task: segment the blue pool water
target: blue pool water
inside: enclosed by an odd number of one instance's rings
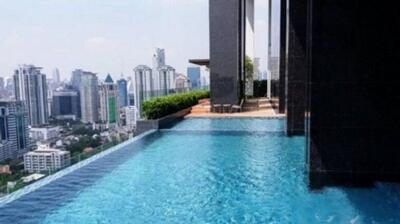
[[[154,133],[47,185],[15,201],[0,208],[0,223],[64,223],[68,224],[89,223],[272,223],[400,223],[400,194],[397,185],[379,184],[374,188],[357,189],[345,188],[328,188],[318,191],[310,191],[307,187],[304,166],[304,137],[286,137],[282,132],[284,120],[274,119],[270,120],[234,119],[186,119],[171,129]],[[276,128],[274,132],[266,132],[265,127]]]

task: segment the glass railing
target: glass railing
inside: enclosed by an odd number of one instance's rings
[[[1,186],[0,187],[0,198],[5,196],[18,190],[24,187],[34,183],[48,176],[52,175],[64,169],[80,162],[109,149],[114,146],[126,141],[129,139],[124,139],[120,141],[112,141],[95,148],[93,150],[76,154],[71,157],[69,163],[67,162],[69,165],[60,169],[51,169],[44,171],[32,173],[26,172],[28,171],[22,170],[17,172],[13,172],[11,175],[15,177],[22,177],[12,181],[9,181]],[[23,177],[27,178],[26,177],[37,174],[31,181],[24,181]]]

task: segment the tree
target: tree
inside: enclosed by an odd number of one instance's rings
[[[251,58],[250,57],[246,55],[245,60],[245,66],[244,64],[245,72],[245,95],[248,96],[248,95],[252,96],[253,94],[253,79],[254,69],[254,65]]]

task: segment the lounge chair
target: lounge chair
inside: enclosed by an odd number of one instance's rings
[[[243,102],[244,104],[244,99],[242,99],[240,103],[240,105],[232,105],[231,108],[231,112],[235,112],[234,111],[238,112],[242,112]]]
[[[231,104],[223,104],[222,106],[222,110],[225,114],[225,111],[227,113],[231,113],[232,112],[231,108]]]
[[[212,109],[212,111],[218,113],[216,112],[221,113],[222,113],[222,105],[220,104],[213,104]]]

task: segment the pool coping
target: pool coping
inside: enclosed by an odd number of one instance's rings
[[[30,193],[52,182],[85,166],[116,151],[119,150],[127,145],[137,141],[148,135],[153,133],[158,130],[150,130],[143,133],[117,145],[112,147],[89,158],[75,164],[51,175],[45,177],[41,179],[36,182],[26,186],[10,194],[0,197],[0,208],[20,198],[25,195]]]
[[[224,116],[220,115],[222,116],[186,116],[182,119],[263,119],[267,120],[282,119],[286,119],[286,116],[273,116],[269,117],[265,116]]]

